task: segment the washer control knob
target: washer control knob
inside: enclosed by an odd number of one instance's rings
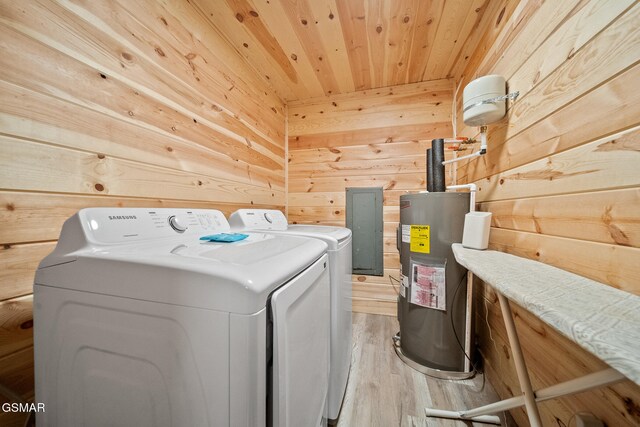
[[[269,213],[264,213],[264,217],[267,222],[271,224],[272,222],[273,224],[273,218],[271,214]]]
[[[176,231],[180,233],[184,232],[188,228],[184,219],[178,216],[171,215],[168,219],[169,225]]]

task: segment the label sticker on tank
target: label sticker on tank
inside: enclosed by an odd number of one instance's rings
[[[402,268],[400,268],[400,287],[399,285],[400,290],[400,294],[401,296],[406,298],[407,296],[408,289],[409,285],[409,278],[406,276],[402,274]]]
[[[411,239],[411,226],[409,225],[404,224],[403,223],[401,233],[402,231],[402,243],[410,243]]]
[[[446,293],[445,270],[445,266],[439,266],[425,265],[417,263],[412,263],[412,269],[411,292],[409,301],[413,304],[444,311],[446,308]]]
[[[424,253],[429,254],[430,252],[430,225],[410,225],[410,252]]]

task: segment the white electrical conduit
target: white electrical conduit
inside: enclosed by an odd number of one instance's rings
[[[472,326],[471,318],[472,314],[471,310],[473,293],[473,273],[468,270],[467,277],[466,315],[465,331],[470,331]],[[470,193],[470,212],[475,212],[475,197],[477,190],[477,185],[472,183],[471,184],[453,185],[446,187],[446,190],[450,190],[469,189]],[[465,358],[464,365],[464,371],[468,373],[471,369],[471,361],[469,360],[472,356],[471,351],[471,333],[467,332],[465,335],[464,352],[468,354],[468,358]]]

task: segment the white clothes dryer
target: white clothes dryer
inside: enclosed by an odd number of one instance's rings
[[[330,299],[327,245],[317,239],[249,232],[247,239],[231,243],[200,241],[200,236],[229,231],[229,224],[221,212],[214,210],[119,208],[83,209],[65,222],[56,249],[39,264],[34,286],[35,401],[46,404],[46,411],[37,413],[37,426],[318,426],[326,424],[325,410],[328,385]]]
[[[328,419],[334,422],[338,417],[346,390],[350,368],[352,353],[352,306],[351,302],[352,290],[352,243],[351,230],[342,227],[288,224],[285,214],[278,210],[256,209],[240,209],[232,214],[229,218],[229,222],[233,230],[262,230],[269,233],[301,236],[319,239],[327,243],[328,248],[331,283],[331,343],[330,372],[328,406]]]

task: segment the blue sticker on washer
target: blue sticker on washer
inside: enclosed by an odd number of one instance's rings
[[[209,235],[200,237],[200,241],[201,240],[212,242],[222,242],[226,243],[238,241],[246,239],[250,235],[238,233],[220,233],[218,234]]]

